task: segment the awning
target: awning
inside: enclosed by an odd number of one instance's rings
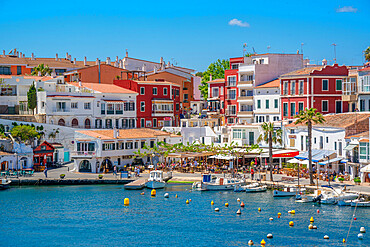
[[[300,161],[297,159],[293,158],[293,159],[288,160],[287,163],[295,164],[299,164]]]
[[[318,150],[314,149],[313,151],[312,149],[312,161],[314,162],[318,162],[335,153],[335,151],[327,150]],[[308,152],[305,152],[296,156],[295,157],[295,158],[304,160],[308,159]]]
[[[354,148],[360,146],[357,144],[350,144],[344,148],[344,150],[349,151],[353,150]]]
[[[281,158],[296,157],[294,156],[299,155],[299,151],[291,151],[284,150],[276,152],[273,154],[273,158]]]
[[[304,161],[300,161],[299,164],[305,165],[309,165],[309,160],[302,160]]]
[[[328,160],[320,162],[319,163],[320,165],[324,165],[340,161],[343,159],[341,158],[335,158],[333,159]]]
[[[360,172],[366,173],[364,172],[370,173],[370,165],[368,165],[360,169]]]
[[[226,160],[231,160],[237,158],[234,156],[229,155],[225,155],[217,154],[219,155],[215,155],[208,157],[211,158]]]

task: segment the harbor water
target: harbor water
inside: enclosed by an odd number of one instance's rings
[[[320,205],[308,203],[297,203],[291,198],[274,199],[271,192],[251,194],[228,192],[190,192],[191,185],[168,185],[166,189],[157,191],[157,197],[150,197],[150,190],[136,191],[124,190],[122,185],[50,186],[13,188],[0,192],[1,209],[0,218],[0,246],[208,246],[248,246],[248,241],[252,239],[257,247],[263,238],[266,242],[266,246],[370,246],[370,210],[366,208],[357,208],[346,245],[341,242],[346,238],[354,211],[354,207],[341,207],[334,205]],[[365,227],[368,233],[364,233],[364,240],[358,240],[357,235],[361,227]],[[308,230],[311,216],[315,219],[316,230]],[[123,205],[124,198],[129,198],[131,204],[127,207]],[[244,202],[245,207],[241,208],[237,198]],[[274,236],[271,240],[265,237],[270,233]],[[288,214],[288,210],[295,210],[295,215]],[[294,221],[294,227],[289,227],[289,221]],[[169,198],[164,198],[164,193],[169,193]],[[237,209],[241,209],[241,215],[236,214]],[[324,235],[329,235],[329,240],[323,239]],[[221,210],[215,213],[215,207]],[[191,199],[188,205],[185,201]],[[213,199],[215,205],[210,205]],[[225,202],[230,205],[225,208]],[[281,217],[277,218],[280,211]],[[139,194],[144,191],[144,195]]]

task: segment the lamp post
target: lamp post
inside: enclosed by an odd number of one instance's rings
[[[329,155],[326,155],[323,157],[327,158],[327,167],[329,163]],[[330,179],[329,170],[328,173],[328,184],[330,187]]]

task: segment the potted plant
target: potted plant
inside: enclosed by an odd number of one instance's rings
[[[65,174],[60,174],[60,178],[63,179],[65,178]]]
[[[338,177],[338,181],[341,183],[343,183],[344,180],[346,180],[342,177]]]
[[[358,177],[354,178],[354,180],[355,184],[359,185],[361,183],[361,179]]]
[[[101,179],[103,178],[103,175],[99,174],[101,175],[98,175],[98,178]]]

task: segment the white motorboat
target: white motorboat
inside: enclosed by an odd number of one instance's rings
[[[284,189],[282,190],[274,190],[273,195],[275,197],[289,197],[294,196],[298,194],[300,194],[300,192],[304,192],[305,190],[305,188],[302,188],[290,186],[288,187],[284,187]]]
[[[166,182],[163,179],[163,173],[162,171],[154,170],[155,171],[151,171],[149,177],[148,181],[146,183],[146,187],[152,189],[161,189],[165,187],[166,186]]]
[[[0,179],[0,190],[4,190],[9,188],[10,186],[11,180],[7,179]]]
[[[265,185],[261,185],[258,183],[255,183],[251,184],[245,186],[245,191],[246,193],[261,192],[265,192],[267,190],[267,186]]]
[[[352,200],[354,200],[359,197],[357,193],[354,193],[345,191],[345,188],[337,188],[327,187],[331,189],[332,190],[325,190],[318,194],[318,196],[314,199],[315,203],[316,201],[322,204],[335,204],[339,202],[341,200],[340,205],[346,205],[345,201]]]
[[[358,206],[356,207],[370,207],[370,201],[364,201],[366,200],[362,198],[360,199],[353,200],[350,202],[350,206],[354,207]]]
[[[221,191],[234,190],[235,187],[240,185],[244,185],[246,180],[234,178],[218,177],[212,177],[212,179],[211,179],[206,182],[201,182],[201,190],[208,191]]]

